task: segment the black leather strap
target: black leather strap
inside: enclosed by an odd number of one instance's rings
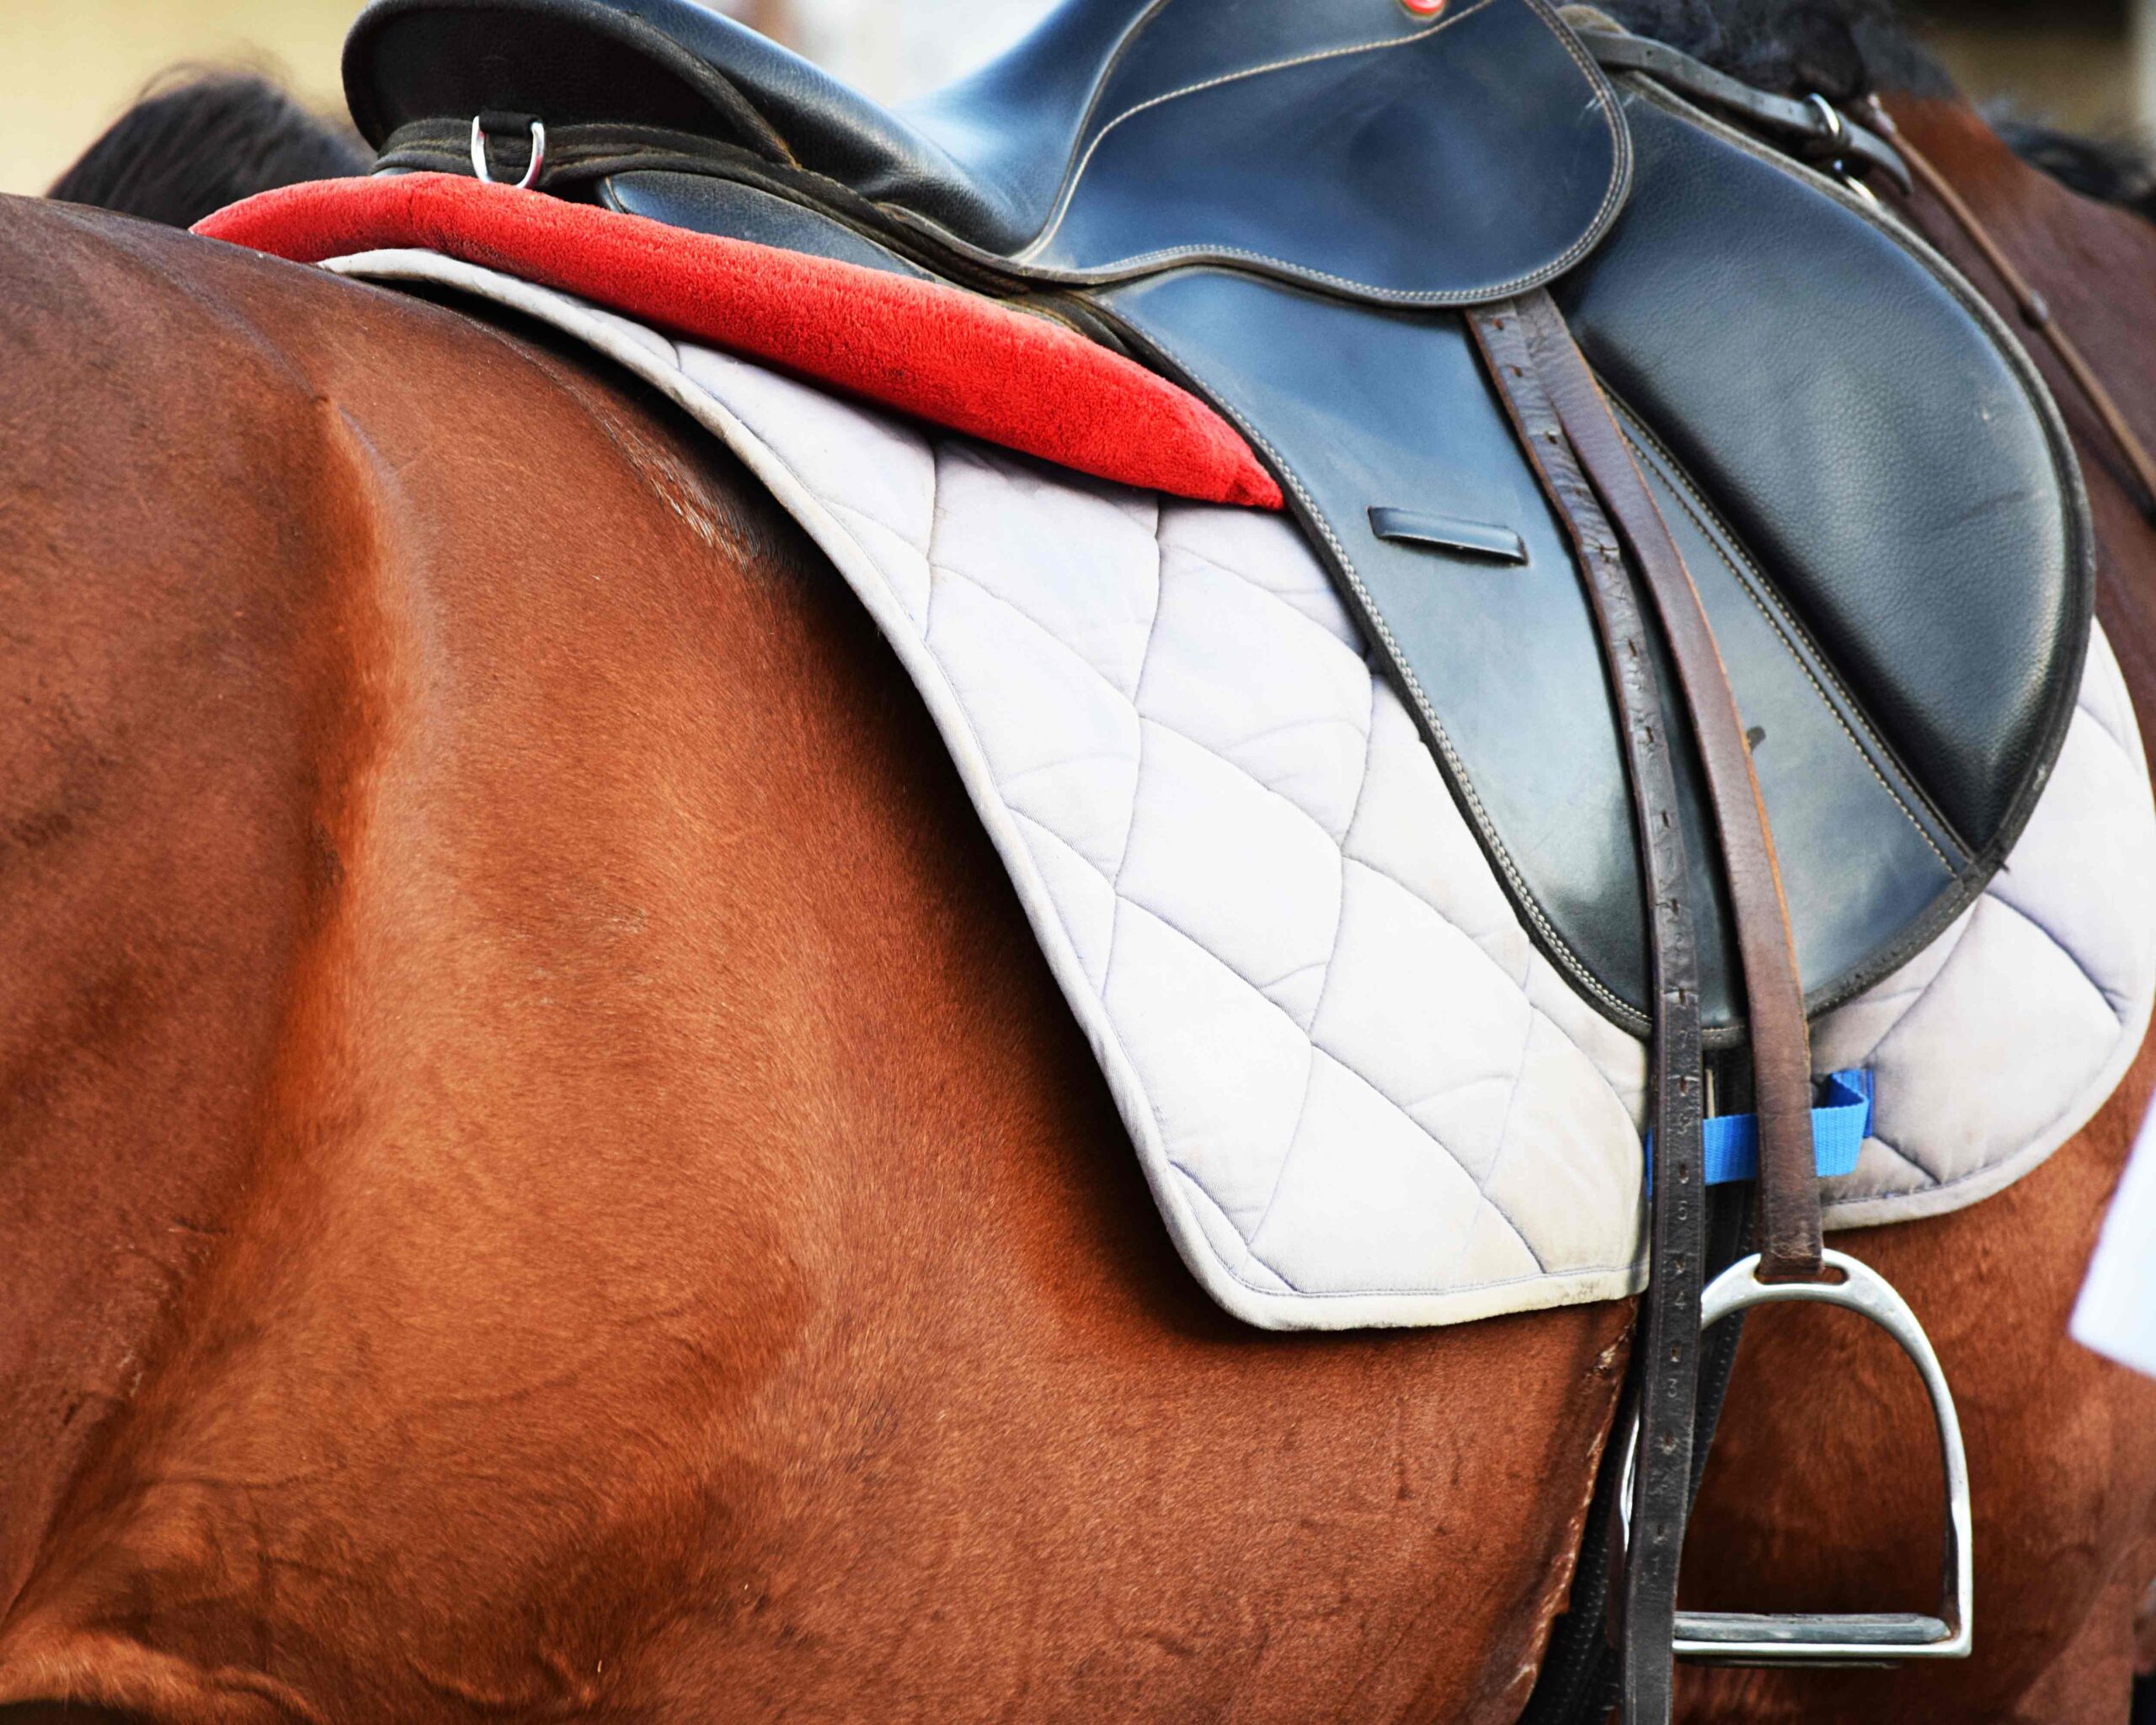
[[[1621,1599],[1626,1725],[1658,1725],[1671,1715],[1676,1580],[1689,1506],[1705,1217],[1702,1156],[1704,1072],[1695,912],[1671,756],[1672,727],[1648,644],[1647,622],[1614,531],[1573,451],[1543,371],[1552,329],[1569,344],[1554,307],[1540,293],[1468,314],[1491,376],[1574,543],[1598,625],[1622,735],[1645,879],[1652,902],[1650,925],[1656,987],[1653,1040],[1654,1194],[1649,1214],[1649,1284],[1635,1342],[1640,1435]]]
[[[695,134],[640,125],[588,122],[548,127],[546,162],[536,186],[558,194],[613,173],[640,169],[678,169],[708,173],[743,173],[766,166],[766,159],[740,146]],[[401,126],[385,139],[375,164],[375,172],[421,171],[470,174],[469,119],[437,118],[415,120]],[[488,130],[499,142],[504,156],[515,155],[522,168],[527,126],[520,124],[504,130],[490,125]]]
[[[1696,585],[1625,443],[1624,433],[1553,302],[1541,292],[1516,302],[1561,429],[1620,532],[1652,604],[1672,662],[1704,774],[1741,959],[1758,1126],[1761,1280],[1811,1279],[1822,1274],[1822,1223],[1812,1137],[1811,1065],[1805,1002],[1778,861],[1741,713]]]
[[[1821,164],[1864,164],[1885,173],[1905,194],[1911,187],[1910,168],[1893,145],[1867,126],[1851,120],[1822,98],[1797,99],[1758,90],[1650,38],[1598,30],[1582,30],[1579,39],[1605,72],[1642,73],[1689,98],[1716,109],[1766,135],[1792,153]]]
[[[1620,1653],[1612,1638],[1611,1575],[1622,1546],[1615,1502],[1636,1395],[1639,1359],[1634,1356],[1629,1388],[1602,1455],[1565,1611],[1554,1622],[1534,1688],[1518,1725],[1603,1725],[1621,1701]],[[1696,1499],[1741,1342],[1745,1315],[1740,1311],[1704,1335],[1696,1391],[1690,1497]],[[1746,1184],[1732,1183],[1708,1189],[1708,1245],[1703,1280],[1708,1282],[1751,1249],[1751,1191]]]
[[[1665,703],[1649,653],[1645,616],[1620,547],[1629,551],[1661,628],[1707,778],[1743,960],[1760,1140],[1763,1276],[1800,1277],[1820,1273],[1821,1226],[1811,1136],[1809,1054],[1802,996],[1774,850],[1734,696],[1690,574],[1625,445],[1621,429],[1552,301],[1541,291],[1470,316],[1489,371],[1574,545],[1597,620],[1619,716],[1648,895],[1656,991],[1653,1195],[1649,1212],[1650,1279],[1637,1348],[1638,1451],[1620,1599],[1624,1712],[1628,1725],[1651,1725],[1670,1717],[1676,1589],[1684,1533],[1698,1475],[1694,1457],[1707,1204],[1700,1147],[1704,1092],[1695,914],[1670,755],[1675,709]]]

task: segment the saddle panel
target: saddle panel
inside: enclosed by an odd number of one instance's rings
[[[2076,471],[2055,410],[2016,347],[1914,242],[1799,169],[1636,87],[1625,101],[1642,142],[1629,214],[1557,289],[1623,414],[1633,451],[1702,595],[1747,729],[1777,847],[1806,1005],[1815,1013],[1862,991],[1929,943],[1982,889],[2026,819],[2069,722],[2091,615],[2091,554]],[[1229,412],[1278,472],[1404,687],[1491,862],[1545,950],[1604,1011],[1638,1028],[1650,1015],[1652,962],[1626,788],[1594,633],[1564,540],[1451,314],[1401,312],[1327,299],[1236,272],[1188,270],[1111,288],[1097,297],[1142,351]],[[1681,814],[1702,899],[1701,970],[1706,1028],[1721,1042],[1742,1030],[1730,911],[1697,761],[1678,739]],[[1427,509],[1519,537],[1516,563],[1380,536],[1369,512]]]
[[[1179,261],[1229,263],[1374,301],[1451,304],[1502,296],[1553,278],[1591,248],[1616,215],[1629,184],[1630,149],[1607,79],[1538,0],[1469,0],[1432,19],[1389,0],[1069,0],[1011,53],[955,87],[900,110],[886,109],[753,31],[688,0],[373,0],[347,40],[344,72],[355,119],[378,149],[414,122],[452,125],[487,111],[532,115],[558,136],[584,126],[641,126],[725,144],[807,202],[830,203],[852,224],[943,258],[957,271],[1061,283],[1106,282]]]
[[[1629,796],[1593,622],[1563,532],[1486,382],[1457,313],[1374,312],[1232,271],[1193,269],[1115,287],[1101,306],[1156,363],[1186,378],[1257,436],[1316,543],[1326,548],[1363,626],[1404,688],[1461,809],[1538,944],[1604,1012],[1637,1028],[1646,1023],[1653,983]],[[1630,419],[1632,446],[1699,585],[1748,726],[1784,868],[1799,962],[1815,1010],[1954,912],[1973,862],[1888,750],[1869,745],[1862,715],[1837,695],[1833,669],[1790,624],[1757,564],[1651,433]],[[1673,740],[1682,819],[1704,915],[1700,932],[1702,1001],[1707,1028],[1727,1041],[1742,1023],[1732,927],[1700,766],[1688,737]],[[1386,531],[1401,499],[1452,523],[1446,537]],[[1497,557],[1465,542],[1507,537],[1518,547]]]

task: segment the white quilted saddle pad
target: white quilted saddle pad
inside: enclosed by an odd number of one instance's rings
[[[941,730],[1065,996],[1097,1055],[1175,1242],[1196,1276],[1228,1311],[1271,1328],[1441,1324],[1627,1294],[1643,1282],[1641,1130],[1646,1050],[1578,998],[1529,941],[1415,729],[1311,553],[1284,518],[1177,501],[1081,478],[848,401],[712,350],[677,343],[561,295],[431,254],[397,251],[336,261],[346,274],[444,284],[516,307],[589,343],[665,393],[727,444],[814,537],[888,636]],[[1817,1070],[1868,1069],[1876,1088],[1872,1129],[1854,1174],[1827,1183],[1830,1226],[1903,1220],[1969,1204],[2028,1172],[2086,1121],[2120,1080],[2142,1041],[2156,985],[2156,812],[2127,692],[2100,634],[2063,752],[2029,828],[1988,891],[1919,959],[1814,1027]]]

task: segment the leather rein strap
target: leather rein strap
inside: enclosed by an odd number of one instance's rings
[[[1909,170],[1881,128],[1869,129],[1849,120],[1822,99],[1782,97],[1745,84],[1656,40],[1624,33],[1599,14],[1592,24],[1582,19],[1582,38],[1606,71],[1641,72],[1693,99],[1721,110],[1781,145],[1790,153],[1817,163],[1840,163],[1882,172],[1906,191],[1909,185]]]
[[[1469,314],[1488,370],[1574,545],[1598,628],[1623,738],[1647,893],[1654,978],[1654,1136],[1648,1291],[1636,1349],[1639,1429],[1621,1597],[1624,1717],[1630,1725],[1668,1720],[1673,1703],[1676,1585],[1692,1493],[1707,1204],[1702,1157],[1705,1076],[1695,904],[1679,814],[1670,715],[1648,648],[1647,624],[1632,569],[1652,601],[1705,772],[1743,965],[1760,1133],[1761,1276],[1798,1280],[1821,1274],[1822,1227],[1812,1137],[1809,1036],[1780,879],[1741,719],[1702,602],[1610,409],[1552,300],[1542,291]]]

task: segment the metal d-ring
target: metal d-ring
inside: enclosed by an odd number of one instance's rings
[[[530,190],[536,184],[545,161],[546,134],[543,124],[535,117],[530,122],[530,156],[527,168],[516,184],[516,190]],[[483,115],[475,115],[472,123],[470,150],[474,174],[481,183],[494,183],[487,156],[488,136],[483,127]]]
[[[1820,115],[1826,126],[1824,136],[1820,142],[1821,152],[1830,155],[1838,152],[1847,136],[1847,127],[1844,118],[1836,107],[1821,93],[1813,91],[1804,99]]]
[[[1825,130],[1822,136],[1814,139],[1806,152],[1809,158],[1823,162],[1826,170],[1847,190],[1876,209],[1881,207],[1879,200],[1861,180],[1844,147],[1849,142],[1849,127],[1844,117],[1828,99],[1816,91],[1808,93],[1804,100],[1817,115]]]
[[[1857,1311],[1887,1332],[1917,1366],[1929,1397],[1939,1439],[1947,1502],[1941,1607],[1937,1617],[1908,1613],[1778,1614],[1679,1611],[1673,1650],[1676,1657],[1707,1663],[1745,1665],[1806,1664],[1881,1665],[1911,1659],[1967,1658],[1972,1647],[1973,1570],[1972,1504],[1966,1453],[1958,1418],[1943,1370],[1915,1314],[1884,1277],[1844,1253],[1829,1249],[1822,1255],[1824,1266],[1842,1273],[1842,1282],[1761,1283],[1756,1279],[1758,1255],[1742,1259],[1716,1277],[1702,1295],[1702,1331],[1726,1316],[1755,1306],[1788,1300],[1819,1302]],[[1639,1432],[1636,1421],[1628,1436],[1618,1500],[1626,1535]]]

